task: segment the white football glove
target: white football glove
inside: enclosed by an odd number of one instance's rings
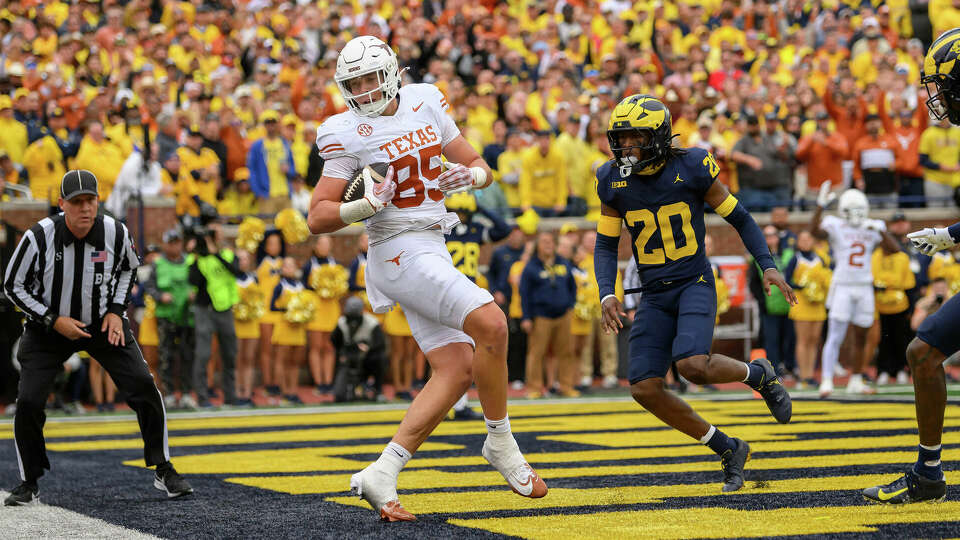
[[[918,250],[925,255],[931,255],[935,252],[953,247],[956,243],[951,236],[946,228],[926,228],[919,231],[909,233],[907,236]]]
[[[817,204],[820,208],[825,209],[837,199],[837,194],[831,191],[831,181],[826,181],[821,186],[817,199]]]
[[[865,229],[880,232],[886,231],[886,225],[884,221],[875,219],[866,219],[863,225]]]
[[[470,169],[459,163],[453,163],[448,165],[445,171],[441,173],[437,179],[438,185],[441,191],[445,193],[450,193],[461,188],[472,186],[473,182],[473,176]]]
[[[447,195],[476,188],[480,188],[486,183],[487,177],[486,171],[481,167],[476,167],[468,168],[459,163],[444,162],[444,166],[445,170],[437,178],[439,189]]]

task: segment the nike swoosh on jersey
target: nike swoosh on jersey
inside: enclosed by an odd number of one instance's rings
[[[416,112],[419,110],[419,109],[423,104],[422,100],[417,106],[412,108],[413,111]]]
[[[885,493],[882,489],[877,491],[877,495],[880,500],[885,501],[889,500],[901,494],[906,491],[907,491],[907,487],[901,489],[894,492],[889,493]]]

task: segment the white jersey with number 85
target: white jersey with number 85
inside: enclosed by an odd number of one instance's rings
[[[324,162],[323,176],[341,178],[348,181],[354,178],[364,166],[376,163],[392,164],[398,186],[392,203],[365,221],[372,244],[403,231],[420,229],[439,223],[445,232],[457,223],[455,214],[448,213],[444,205],[444,194],[439,188],[436,180],[442,171],[441,150],[461,133],[447,111],[448,105],[442,93],[433,84],[411,84],[402,87],[398,93],[399,106],[395,114],[370,118],[348,111],[330,117],[317,130],[317,145]]]

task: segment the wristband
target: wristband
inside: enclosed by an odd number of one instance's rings
[[[618,297],[614,294],[608,294],[601,299],[601,305],[602,307],[606,299],[611,298],[616,298]]]
[[[475,189],[479,189],[483,187],[487,181],[487,174],[485,169],[481,167],[471,167],[470,171],[473,177],[473,186]]]
[[[364,220],[370,217],[376,213],[371,203],[364,198],[353,201],[341,203],[339,207],[340,218],[345,224],[349,224]]]

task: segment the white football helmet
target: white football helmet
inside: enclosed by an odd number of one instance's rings
[[[339,53],[334,78],[347,105],[355,112],[363,116],[374,117],[379,116],[400,90],[401,78],[396,54],[387,44],[373,36],[366,35],[357,37],[349,41]],[[370,91],[354,94],[349,88],[348,80],[375,72],[379,80],[378,87]],[[368,103],[361,102],[360,98],[375,95],[378,91],[381,97]]]
[[[866,196],[860,190],[851,188],[844,191],[839,198],[838,209],[842,217],[851,225],[855,227],[861,226],[867,218],[869,210],[869,203]]]

